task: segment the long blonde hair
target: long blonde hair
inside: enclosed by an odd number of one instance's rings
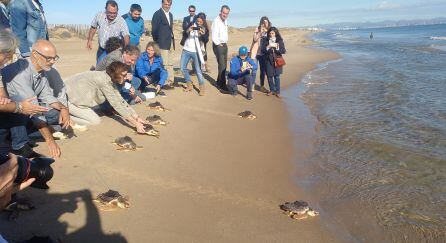
[[[152,41],[150,42],[148,42],[145,49],[147,52],[148,47],[153,47],[155,56],[161,56],[161,52],[158,44]]]

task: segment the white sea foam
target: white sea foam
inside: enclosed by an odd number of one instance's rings
[[[439,37],[435,36],[431,36],[430,39],[433,40],[446,40],[446,36],[441,36]]]

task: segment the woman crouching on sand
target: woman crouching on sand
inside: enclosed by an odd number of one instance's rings
[[[90,71],[77,74],[67,79],[65,83],[67,89],[68,103],[71,119],[77,123],[83,125],[98,125],[101,121],[100,117],[91,109],[108,101],[115,111],[131,125],[136,128],[138,133],[145,133],[144,124],[148,124],[145,120],[141,119],[138,115],[121,96],[118,86],[123,84],[129,68],[126,64],[119,62],[112,62],[107,68],[105,72],[101,71]]]
[[[262,52],[266,61],[266,73],[270,90],[271,91],[266,94],[270,95],[274,95],[280,99],[280,76],[283,72],[283,67],[277,67],[275,62],[277,58],[281,56],[286,53],[284,42],[277,28],[272,26],[268,31],[268,36],[262,47]]]
[[[164,67],[163,60],[161,56],[161,52],[158,45],[154,42],[148,42],[146,46],[146,51],[140,55],[136,63],[136,73],[139,78],[143,81],[140,87],[141,91],[145,91],[146,86],[151,84],[155,86],[156,94],[159,94],[166,81],[168,77],[168,72]]]

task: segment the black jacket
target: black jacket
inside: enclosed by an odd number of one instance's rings
[[[265,42],[264,40],[261,47],[260,46],[263,55],[264,55],[266,66],[266,76],[271,77],[282,74],[283,70],[283,67],[277,68],[275,66],[275,57],[280,56],[286,53],[286,51],[283,39],[280,38],[275,41],[279,44],[279,50],[274,49],[276,48],[271,48],[267,51],[267,47],[269,44],[269,38],[265,38]]]
[[[160,49],[167,50],[169,50],[172,45],[174,50],[175,48],[173,29],[173,17],[172,13],[169,12],[170,24],[165,15],[164,10],[161,8],[153,14],[152,20],[151,25],[152,23],[152,36],[154,41],[159,45]]]
[[[191,23],[190,18],[190,16],[187,16],[183,18],[182,28],[184,32],[186,30],[194,23],[195,23],[196,19],[197,19],[197,15],[195,15],[193,20]]]

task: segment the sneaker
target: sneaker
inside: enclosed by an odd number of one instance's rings
[[[247,98],[248,100],[252,100],[253,99],[252,92],[247,92]]]
[[[64,140],[68,138],[69,137],[62,132],[54,132],[52,135],[54,139]]]
[[[71,126],[74,130],[81,132],[87,131],[88,129],[88,127],[84,125],[76,124],[75,124]]]
[[[27,158],[31,158],[42,157],[42,155],[36,152],[27,144],[21,148],[17,150],[12,150],[12,152],[13,154]]]
[[[268,93],[269,91],[263,86],[261,86],[259,91],[264,93]]]

